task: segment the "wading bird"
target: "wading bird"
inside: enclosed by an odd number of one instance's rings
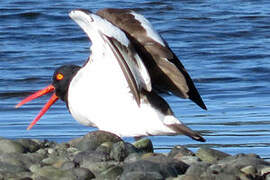
[[[190,129],[175,117],[167,102],[156,92],[160,90],[170,92],[179,97],[185,98],[189,98],[202,108],[207,109],[191,79],[184,67],[165,41],[153,28],[149,21],[141,15],[131,10],[125,9],[103,9],[95,13],[85,10],[80,9],[71,11],[69,15],[85,32],[92,43],[90,48],[91,54],[86,63],[81,67],[74,65],[63,65],[54,72],[52,84],[22,100],[16,107],[23,105],[25,103],[53,91],[53,95],[37,116],[28,127],[29,130],[50,107],[55,102],[60,98],[65,102],[72,116],[80,123],[87,126],[97,127],[98,129],[110,132],[122,137],[137,137],[157,135],[173,135],[184,134],[198,141],[205,141],[205,139],[198,133]]]

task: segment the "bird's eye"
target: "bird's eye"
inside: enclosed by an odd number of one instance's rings
[[[64,77],[65,76],[61,73],[58,73],[56,76],[57,81],[58,80],[62,80]]]

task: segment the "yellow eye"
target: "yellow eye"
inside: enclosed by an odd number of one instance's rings
[[[57,81],[58,80],[62,80],[64,77],[64,75],[60,73],[59,72],[56,76]]]

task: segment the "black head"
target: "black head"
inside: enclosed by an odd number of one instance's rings
[[[65,65],[56,69],[53,76],[53,82],[52,84],[55,88],[55,92],[56,94],[61,100],[66,101],[66,97],[68,90],[69,85],[71,80],[75,75],[81,67],[80,66],[72,65]]]

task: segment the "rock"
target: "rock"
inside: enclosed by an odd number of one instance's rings
[[[0,157],[0,161],[6,163],[11,164],[17,166],[28,168],[33,164],[39,163],[42,160],[43,156],[41,156],[35,153],[30,154],[14,153],[8,153],[4,154],[1,154]]]
[[[118,161],[123,161],[128,155],[128,151],[126,145],[123,141],[119,141],[119,142],[113,144],[110,154],[110,157],[115,160]]]
[[[74,146],[79,149],[81,151],[92,151],[97,149],[102,143],[106,142],[110,142],[115,143],[121,141],[122,141],[122,139],[116,135],[108,132],[102,131],[95,131],[87,134],[82,138],[78,139],[80,140],[75,141],[76,143],[71,142],[73,141],[68,142],[72,145],[76,145]]]
[[[49,177],[50,180],[75,180],[76,178],[76,176],[71,172],[73,171],[66,171],[56,168],[55,168],[51,166],[46,166],[42,167],[39,168],[37,167],[35,168],[31,168],[31,172],[32,171],[34,175],[33,176],[34,180],[35,178],[44,177]]]
[[[202,147],[196,152],[196,156],[200,158],[203,161],[209,163],[214,163],[220,160],[226,158],[224,157],[230,156],[229,154],[216,150],[208,148],[209,147]]]
[[[0,162],[0,172],[15,173],[23,172],[27,171],[27,168],[20,166],[18,166],[10,164],[4,162]]]
[[[143,158],[141,158],[142,156],[142,155],[138,153],[132,153],[130,154],[125,158],[124,163],[131,163],[139,160]]]
[[[168,157],[172,158],[176,158],[177,159],[182,157],[183,156],[195,156],[195,154],[191,151],[185,147],[183,146],[174,146],[176,147],[172,147],[174,148],[169,152]]]
[[[159,172],[153,171],[155,172],[151,172],[135,171],[128,171],[130,172],[123,173],[120,178],[120,180],[128,180],[126,179],[133,180],[164,180],[164,178]]]
[[[254,166],[250,165],[249,165],[247,166],[246,166],[242,168],[241,167],[241,172],[242,172],[247,175],[252,177],[255,178],[257,174],[257,170]]]
[[[184,162],[185,163],[188,165],[191,165],[195,163],[201,162],[201,161],[198,157],[194,156],[183,156],[179,157],[174,157],[175,160]]]
[[[70,161],[67,161],[63,163],[61,167],[62,170],[68,170],[74,168],[75,168],[76,164],[74,162]]]
[[[0,150],[0,154],[3,153],[23,153],[25,152],[25,148],[19,143],[8,139],[0,139],[0,145],[1,143]]]
[[[174,159],[169,158],[163,154],[161,154],[155,153],[157,154],[152,154],[152,156],[149,155],[149,156],[142,158],[142,159],[153,162],[158,163],[161,169],[162,168],[166,169],[169,168],[173,168],[175,170],[176,174],[184,174],[188,168],[189,166],[183,162],[182,161],[178,161]]]
[[[189,175],[197,177],[199,179],[200,176],[205,172],[206,172],[208,168],[211,164],[204,162],[198,162],[200,163],[193,164],[188,168],[185,174],[185,175]]]
[[[111,167],[106,170],[102,172],[101,173],[97,178],[100,179],[109,179],[107,180],[113,179],[117,179],[122,174],[123,170],[123,168],[119,166],[113,166]]]
[[[46,165],[52,165],[54,163],[56,162],[54,161],[58,161],[54,158],[50,157],[43,159],[41,162]]]
[[[150,139],[141,139],[137,141],[132,144],[135,146],[136,149],[137,147],[138,151],[146,153],[150,152],[151,154],[153,151],[153,145]]]
[[[93,151],[85,151],[80,153],[79,153],[75,156],[74,161],[77,164],[81,167],[89,169],[89,170],[95,174],[95,176],[96,176],[107,169],[113,166],[118,164],[118,162],[114,161],[112,161],[109,154],[103,154],[99,152]]]
[[[257,156],[244,154],[236,154],[238,155],[230,156],[229,156],[217,162],[220,164],[228,165],[228,167],[237,168],[235,169],[240,169],[247,166],[251,166],[249,165],[256,167],[257,170],[259,170],[266,166],[270,166],[270,162],[265,161]]]
[[[177,177],[179,179],[171,179],[174,180],[198,180],[198,177],[190,175],[184,175]],[[167,179],[166,178],[166,180],[167,180]]]
[[[41,142],[37,140],[27,139],[19,139],[15,141],[19,143],[24,147],[24,148],[26,152],[31,152],[31,153],[35,152],[39,149],[41,148]]]
[[[270,166],[264,166],[266,167],[262,167],[260,171],[260,175],[263,176],[267,176],[265,175],[270,174]]]
[[[200,180],[240,180],[240,178],[232,174],[223,173],[217,174],[210,174],[204,173],[200,178]]]
[[[79,180],[87,180],[95,178],[95,176],[89,169],[83,168],[73,168],[72,170],[71,168],[72,175],[73,173],[76,177],[76,180],[78,179]]]
[[[121,179],[124,179],[125,177],[132,176],[137,177],[146,178],[145,174],[149,174],[149,176],[153,176],[154,177],[163,179],[169,177],[175,177],[179,174],[181,174],[185,172],[188,167],[189,166],[182,162],[176,162],[175,160],[171,159],[167,159],[166,156],[158,155],[150,157],[150,156],[145,159],[136,161],[131,163],[124,164],[123,168],[124,170]]]
[[[78,153],[74,158],[74,162],[81,165],[82,164],[87,161],[92,162],[100,162],[112,160],[111,159],[109,154],[93,151],[85,151]]]
[[[106,154],[110,154],[110,153],[112,149],[113,143],[111,142],[105,142],[103,143],[97,147],[96,152],[105,153]]]

